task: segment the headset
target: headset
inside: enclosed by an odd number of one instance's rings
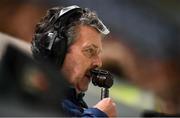
[[[66,7],[61,10],[60,13],[53,15],[48,24],[52,24],[49,26],[47,26],[47,30],[48,29],[46,32],[38,33],[35,34],[34,37],[35,40],[32,41],[32,47],[31,47],[34,58],[43,62],[48,62],[58,67],[58,66],[62,66],[68,46],[68,40],[65,32],[67,31],[67,27],[70,23],[75,21],[76,20],[81,17],[83,11],[84,10],[77,6],[69,6],[71,7]]]
[[[32,47],[31,47],[34,58],[41,61],[46,63],[48,62],[54,65],[59,68],[60,67],[61,67],[64,61],[65,56],[68,48],[68,37],[66,36],[67,26],[71,24],[73,22],[77,21],[81,18],[82,14],[86,12],[86,10],[75,5],[67,7],[65,7],[61,9],[59,13],[52,16],[49,22],[50,26],[47,26],[47,30],[48,29],[46,32],[38,33],[35,34],[34,37],[35,40],[32,41]],[[100,32],[104,34],[108,34],[109,32],[109,31],[103,23],[98,19],[98,21],[101,25],[100,24],[101,28],[97,28]]]

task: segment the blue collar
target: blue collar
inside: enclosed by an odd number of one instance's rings
[[[66,97],[66,98],[78,106],[85,108],[89,108],[88,107],[84,100],[83,101],[83,97],[85,96],[85,93],[79,93],[78,95],[75,89],[75,88],[70,87],[67,92]]]

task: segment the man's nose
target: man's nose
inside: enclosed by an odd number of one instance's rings
[[[102,60],[100,56],[97,56],[93,58],[93,62],[92,63],[94,67],[101,67],[102,65]]]

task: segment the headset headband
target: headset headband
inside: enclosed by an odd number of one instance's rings
[[[74,9],[76,9],[80,8],[80,7],[76,5],[71,5],[73,6],[66,7],[61,10],[58,16],[59,18],[63,16],[65,14]],[[107,28],[102,22],[99,18],[97,19],[100,25],[100,27],[97,27],[95,28],[103,34],[106,35],[110,33],[110,32]]]

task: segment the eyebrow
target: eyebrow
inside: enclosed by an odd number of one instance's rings
[[[94,44],[91,44],[88,46],[84,48],[89,48],[94,47],[92,48],[98,49],[98,53],[103,51],[101,50],[103,49],[97,48],[99,47]]]

